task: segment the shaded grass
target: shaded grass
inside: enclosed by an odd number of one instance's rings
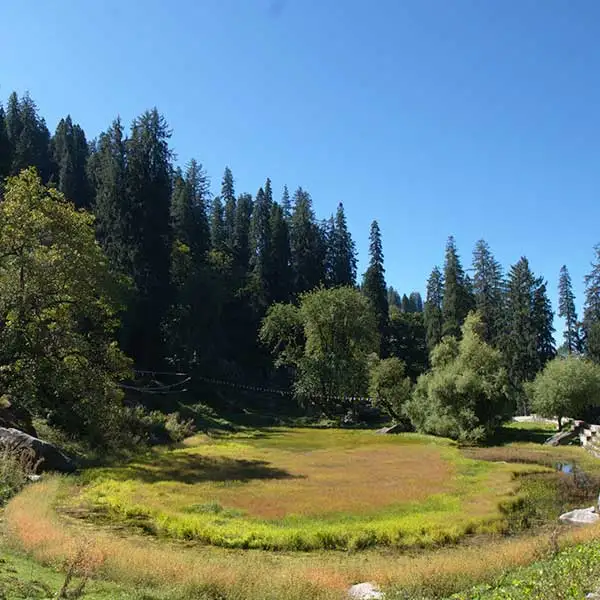
[[[61,496],[72,492],[71,484],[56,477],[30,486],[9,503],[6,512],[6,525],[11,540],[45,565],[60,566],[83,537],[88,537],[94,546],[93,551],[105,557],[97,576],[119,582],[127,589],[145,587],[161,598],[240,600],[301,599],[326,600],[341,599],[347,586],[360,581],[376,581],[390,593],[390,598],[407,599],[441,598],[483,582],[493,586],[504,581],[508,570],[545,558],[554,546],[560,549],[597,538],[600,534],[599,527],[573,529],[565,528],[558,541],[552,542],[548,534],[509,538],[477,538],[469,545],[405,555],[391,550],[374,550],[355,553],[326,552],[294,553],[230,550],[157,540],[153,538],[128,535],[83,524],[57,515],[52,507],[63,500]],[[460,598],[477,598],[467,594]]]
[[[371,432],[359,431],[279,428],[219,437],[195,436],[177,450],[158,450],[124,467],[89,471],[83,478],[85,485],[74,504],[94,511],[103,510],[116,519],[142,524],[147,531],[176,539],[193,540],[224,547],[306,551],[320,549],[359,550],[378,545],[400,548],[425,547],[454,543],[470,533],[501,533],[509,527],[500,505],[518,501],[515,475],[543,471],[541,466],[494,464],[463,456],[453,442],[419,435],[379,436]],[[214,506],[216,510],[196,510],[197,506]]]

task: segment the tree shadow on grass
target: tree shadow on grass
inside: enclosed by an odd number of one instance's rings
[[[486,446],[501,446],[513,443],[527,443],[544,444],[556,431],[551,430],[543,426],[538,427],[518,428],[504,426],[497,431],[494,436],[487,441]]]
[[[268,461],[256,460],[234,459],[226,457],[210,457],[193,454],[173,454],[160,457],[154,465],[147,465],[133,464],[114,471],[111,475],[115,479],[123,481],[132,480],[137,480],[147,483],[153,483],[161,481],[173,481],[188,484],[207,482],[238,482],[247,483],[253,480],[286,479],[300,479],[304,477],[273,466]]]

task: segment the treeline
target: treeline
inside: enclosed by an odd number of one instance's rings
[[[301,187],[290,193],[286,185],[277,198],[269,177],[255,195],[236,192],[232,170],[224,168],[219,195],[212,197],[209,178],[199,161],[192,160],[185,168],[177,167],[169,144],[170,132],[165,119],[154,109],[134,120],[128,132],[118,118],[96,140],[88,140],[83,129],[68,116],[61,120],[52,136],[31,97],[12,94],[0,112],[0,177],[15,175],[33,165],[44,183],[55,187],[77,207],[94,213],[98,241],[105,252],[112,270],[127,277],[132,285],[121,316],[120,346],[140,370],[172,369],[198,372],[241,382],[266,382],[275,375],[271,358],[256,337],[267,308],[275,302],[295,301],[305,292],[320,287],[357,286],[356,246],[348,229],[343,205],[339,203],[334,214],[322,221],[316,218],[310,193]],[[364,289],[376,308],[383,344],[402,354],[417,375],[426,365],[422,319],[423,301],[418,293],[402,296],[390,289],[390,302],[398,306],[394,340],[388,331],[388,295],[384,277],[380,234],[375,223],[371,252],[380,252],[364,277]],[[420,348],[414,349],[410,339],[419,338]]]
[[[322,221],[315,215],[310,194],[301,187],[290,193],[286,186],[276,195],[269,177],[254,195],[236,192],[233,172],[225,167],[218,196],[212,196],[209,177],[199,161],[192,160],[184,169],[176,165],[169,143],[170,131],[164,117],[152,109],[134,120],[128,132],[118,118],[96,139],[89,141],[83,129],[66,116],[51,135],[32,98],[13,93],[0,111],[0,179],[34,165],[44,183],[57,188],[71,202],[95,215],[96,235],[112,271],[130,281],[130,292],[123,298],[119,334],[120,346],[140,370],[173,369],[248,383],[274,383],[285,387],[293,378],[291,371],[277,371],[266,347],[259,340],[258,333],[268,309],[276,303],[300,305],[303,294],[320,287],[330,289],[345,286],[359,288],[374,313],[378,357],[401,359],[407,375],[414,381],[430,367],[430,355],[445,337],[460,339],[468,313],[478,310],[483,342],[499,351],[519,413],[530,409],[524,388],[558,352],[588,356],[600,361],[600,248],[596,249],[596,263],[587,279],[584,318],[579,321],[567,267],[561,268],[559,314],[566,321],[565,344],[557,350],[554,336],[553,313],[544,277],[535,274],[524,256],[505,273],[484,240],[476,243],[471,269],[464,269],[453,237],[448,238],[443,268],[435,267],[428,278],[425,302],[418,292],[402,294],[386,284],[381,232],[376,221],[371,224],[368,269],[358,280],[356,250],[341,202],[332,216]]]

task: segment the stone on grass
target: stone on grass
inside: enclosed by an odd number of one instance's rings
[[[595,524],[600,518],[600,516],[596,510],[596,506],[583,509],[577,509],[560,515],[559,519],[561,522],[579,525]]]
[[[368,582],[364,582],[351,586],[348,591],[348,597],[352,600],[384,600],[384,594],[380,590],[376,584]]]
[[[57,447],[50,443],[13,428],[6,428],[0,427],[0,446],[4,446],[12,449],[21,450],[30,450],[33,454],[36,461],[41,461],[37,470],[44,471],[56,471],[64,473],[71,473],[76,470],[76,466],[73,460],[67,456]]]

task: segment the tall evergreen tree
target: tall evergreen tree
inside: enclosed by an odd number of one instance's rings
[[[594,247],[595,258],[591,265],[592,269],[590,273],[584,277],[586,286],[583,324],[583,328],[585,339],[585,349],[588,356],[593,360],[600,363],[600,244]]]
[[[129,355],[146,368],[156,368],[162,362],[162,326],[170,300],[171,235],[170,214],[172,155],[168,143],[170,132],[163,116],[154,108],[133,121],[130,137],[127,142],[127,191],[131,212],[132,277],[136,288],[136,297],[128,315],[126,347]]]
[[[7,129],[5,112],[3,107],[0,103],[0,180],[9,175],[10,171],[12,155],[12,151]]]
[[[457,250],[454,238],[450,236],[447,242],[444,270],[444,293],[442,303],[443,326],[442,331],[443,335],[459,337],[461,333],[461,327],[468,313],[473,307],[473,301],[470,293],[468,281],[465,275]]]
[[[377,327],[380,338],[380,356],[385,357],[388,350],[388,340],[389,308],[387,296],[387,288],[385,280],[384,258],[383,254],[381,232],[377,221],[373,221],[370,228],[369,265],[363,277],[363,290],[366,296],[369,300],[375,312]]]
[[[207,174],[202,165],[192,158],[186,169],[185,174],[186,201],[192,206],[194,218],[194,231],[189,240],[189,245],[192,250],[197,261],[204,261],[205,257],[211,246],[211,236],[208,215],[208,207],[210,199],[210,182]]]
[[[233,176],[229,167],[225,167],[221,188],[221,202],[223,203],[224,215],[225,244],[228,250],[233,254],[234,249],[236,201]]]
[[[508,279],[506,303],[506,328],[502,343],[502,350],[507,363],[509,377],[517,402],[517,408],[521,414],[528,414],[528,401],[523,389],[523,383],[533,380],[540,367],[540,359],[538,353],[540,342],[539,324],[535,320],[540,318],[540,283],[534,276],[525,257],[522,257],[510,270]],[[534,303],[536,299],[536,290],[538,306],[534,314]]]
[[[272,256],[271,247],[272,236],[271,231],[271,214],[272,204],[269,200],[262,186],[257,193],[252,214],[251,227],[251,257],[250,261],[255,291],[260,303],[267,307],[270,303],[271,265]]]
[[[356,250],[354,242],[348,229],[343,204],[339,203],[337,209],[330,239],[331,252],[332,258],[331,264],[332,284],[335,286],[354,286],[356,283],[356,273],[357,267]]]
[[[235,220],[234,243],[234,257],[236,264],[245,274],[248,269],[250,260],[250,225],[253,208],[253,202],[251,194],[241,194],[238,198],[237,202]]]
[[[406,294],[403,294],[401,301],[401,308],[402,312],[406,313],[410,313],[413,312],[409,298]]]
[[[401,309],[401,297],[397,290],[395,290],[392,286],[388,286],[388,303],[389,307],[395,306],[396,308]]]
[[[39,116],[37,106],[27,93],[20,100],[14,91],[9,98],[6,117],[7,131],[12,150],[11,174],[16,175],[22,170],[30,166],[36,167],[43,181],[49,181],[52,171],[52,165],[50,155],[50,134],[44,120]]]
[[[86,169],[89,155],[89,147],[83,129],[78,125],[73,125],[71,117],[67,116],[59,122],[54,136],[51,143],[52,151],[52,157],[57,173],[57,187],[64,194],[66,198],[74,203],[76,207],[90,209],[92,202],[91,191]]]
[[[269,245],[270,259],[269,271],[270,275],[269,288],[269,302],[285,302],[289,301],[291,293],[291,282],[292,276],[288,226],[281,206],[277,203],[273,203],[271,208],[270,225],[271,240]]]
[[[533,295],[532,317],[536,336],[536,348],[538,360],[537,370],[540,371],[544,368],[547,362],[553,359],[556,355],[556,351],[555,342],[553,334],[555,330],[553,324],[554,313],[549,299],[547,295],[547,289],[546,282],[540,277],[536,283],[536,288]]]
[[[325,281],[325,261],[324,246],[320,229],[317,225],[312,207],[312,200],[308,192],[299,187],[294,194],[294,209],[290,221],[290,241],[293,276],[293,287],[296,295],[313,289]]]
[[[414,312],[422,313],[424,309],[423,302],[420,292],[412,292],[409,297],[410,302],[412,307],[414,307]]]
[[[281,201],[281,205],[283,212],[285,220],[289,222],[292,214],[292,205],[290,196],[289,191],[287,185],[284,185]]]
[[[565,323],[564,335],[565,345],[568,354],[578,353],[581,349],[581,345],[579,331],[579,324],[575,307],[575,299],[572,287],[571,277],[565,264],[560,270],[558,289],[559,293],[559,307],[558,316],[564,319]]]
[[[424,310],[424,321],[426,332],[426,342],[430,353],[434,348],[442,339],[443,319],[442,309],[444,290],[442,271],[436,266],[432,271],[427,282],[426,300]]]
[[[482,336],[485,341],[497,347],[501,340],[504,320],[504,285],[502,269],[499,262],[495,259],[488,244],[483,240],[479,240],[476,244],[473,254],[474,279],[473,283],[475,306],[480,315],[483,327]]]
[[[132,214],[126,187],[126,142],[121,122],[117,118],[106,132],[100,135],[95,153],[90,157],[89,173],[95,191],[94,206],[96,217],[97,236],[113,270],[125,274],[132,274],[131,222]]]
[[[225,252],[226,248],[226,239],[227,237],[225,228],[224,211],[223,205],[220,197],[217,196],[212,200],[210,221],[211,241],[212,249],[219,252]]]

